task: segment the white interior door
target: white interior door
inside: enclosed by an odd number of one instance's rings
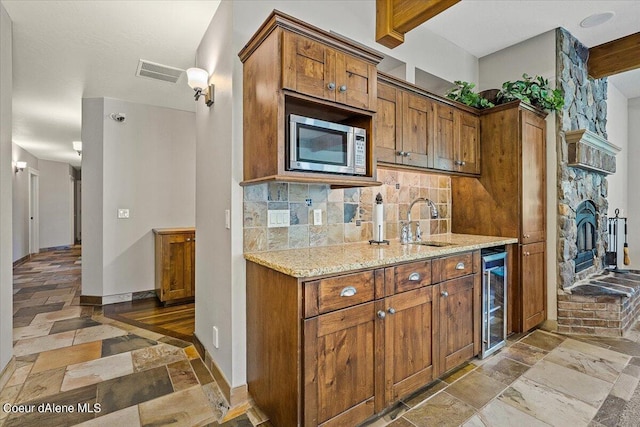
[[[38,253],[40,248],[39,239],[39,176],[38,171],[30,168],[29,171],[29,253],[31,254]]]

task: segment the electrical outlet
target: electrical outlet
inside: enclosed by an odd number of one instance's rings
[[[314,225],[322,225],[322,210],[320,209],[314,209],[313,212],[313,221]]]
[[[119,208],[117,212],[118,218],[119,219],[127,219],[131,216],[130,215],[129,209],[125,209]]]
[[[213,345],[217,350],[219,347],[219,339],[218,328],[215,326],[213,326]]]
[[[283,227],[289,227],[290,221],[290,210],[268,210],[268,219],[267,226],[268,228]]]

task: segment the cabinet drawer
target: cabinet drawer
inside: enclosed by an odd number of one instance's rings
[[[388,269],[389,273],[390,285],[387,289],[387,295],[403,292],[419,288],[431,284],[432,268],[431,261],[429,260],[395,266]]]
[[[309,317],[366,302],[373,300],[375,291],[375,278],[374,271],[367,271],[358,273],[314,281],[305,283],[305,317]]]
[[[433,273],[432,277],[433,283],[436,283],[471,274],[475,272],[473,258],[473,251],[461,254],[445,257],[433,260]]]

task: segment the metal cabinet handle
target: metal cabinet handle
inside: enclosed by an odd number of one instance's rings
[[[327,88],[332,91],[334,90],[336,86],[334,82],[331,82],[327,84]]]
[[[409,152],[405,152],[404,155],[406,157],[408,157],[412,154]]]
[[[420,274],[416,272],[409,274],[408,280],[413,281],[420,281],[421,276],[420,275]]]
[[[339,295],[342,297],[349,297],[354,296],[357,292],[356,288],[352,287],[353,286],[350,286],[343,288]]]
[[[389,314],[395,314],[396,312],[397,311],[393,308],[391,307],[387,310]]]
[[[528,234],[524,234],[524,236],[522,237],[526,238],[530,238],[530,235]]]
[[[396,153],[400,156],[405,156],[405,152],[403,151],[399,151]]]
[[[377,316],[381,319],[384,319],[386,317],[386,313],[384,311],[380,310],[377,312]]]
[[[339,92],[343,93],[347,91],[347,86],[345,85],[341,85],[339,88]]]
[[[530,256],[530,252],[524,252],[524,256]]]
[[[186,238],[186,241],[191,241],[191,238]]]
[[[443,297],[448,297],[449,295],[447,291],[442,291],[441,294]]]
[[[463,270],[465,269],[465,265],[464,262],[459,262],[455,267],[456,270]]]

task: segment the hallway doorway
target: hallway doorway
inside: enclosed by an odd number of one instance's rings
[[[29,168],[29,183],[28,181],[29,197],[29,254],[34,254],[38,253],[40,248],[39,239],[39,173],[36,169]]]

